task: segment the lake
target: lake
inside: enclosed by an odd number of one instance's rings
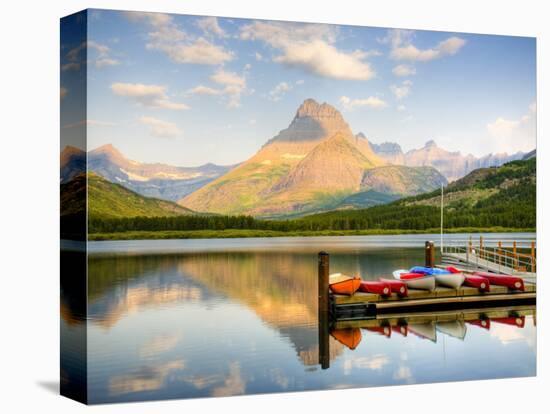
[[[357,329],[332,329],[329,341],[329,369],[321,369],[319,358],[317,303],[317,254],[321,249],[331,253],[331,272],[357,273],[367,280],[387,275],[393,270],[424,263],[424,240],[439,240],[439,235],[401,235],[303,238],[130,241],[89,243],[88,318],[78,318],[83,309],[62,296],[62,328],[65,347],[79,347],[72,341],[87,323],[87,345],[88,395],[90,403],[201,397],[374,386],[528,376],[536,375],[536,315],[533,307],[511,308],[468,319],[459,312],[455,322],[442,323],[429,316],[419,322],[404,315],[399,326]],[[492,244],[499,240],[530,240],[534,234],[485,234],[485,243]],[[75,360],[75,353],[68,352],[64,362],[65,377],[70,379],[72,370],[82,369],[84,362]],[[453,240],[467,235],[449,235]]]

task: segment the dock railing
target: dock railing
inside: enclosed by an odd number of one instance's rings
[[[509,274],[536,274],[536,241],[491,241],[487,243],[482,236],[476,239],[472,238],[457,240],[446,240],[444,245],[441,249],[442,257],[442,261],[449,263],[454,261],[463,263],[471,267]]]

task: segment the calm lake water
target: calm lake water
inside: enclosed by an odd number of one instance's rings
[[[333,328],[329,341],[330,367],[322,370],[319,361],[317,302],[317,252],[322,249],[331,253],[331,271],[358,273],[365,279],[375,279],[397,269],[423,263],[425,239],[439,240],[439,235],[353,237],[104,242],[90,242],[88,293],[88,394],[90,403],[199,397],[389,385],[528,376],[536,374],[536,334],[534,309],[503,309],[498,313],[469,317],[459,314],[454,322],[439,324],[433,317],[418,321],[405,315],[396,326],[358,329]],[[74,306],[62,302],[64,331],[70,340],[86,322],[74,317]],[[487,235],[486,240],[531,238],[531,234]],[[76,369],[78,364],[67,357],[66,370]]]

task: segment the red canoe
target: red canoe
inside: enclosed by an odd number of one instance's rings
[[[367,327],[365,328],[367,331],[374,332],[387,337],[391,337],[391,335],[392,329],[390,325],[381,325],[383,326],[373,327]]]
[[[490,290],[490,284],[489,280],[485,277],[476,275],[465,275],[465,279],[464,284],[466,286],[478,288],[480,292],[489,292]]]
[[[465,322],[471,325],[477,326],[481,328],[489,330],[491,325],[491,320],[487,318],[483,319],[481,319],[469,321],[467,321]]]
[[[361,292],[378,294],[383,296],[387,296],[391,295],[391,287],[388,283],[381,281],[361,281],[360,285],[358,290]]]
[[[522,278],[514,276],[494,274],[486,272],[475,272],[474,275],[483,277],[489,280],[490,284],[501,286],[505,286],[510,289],[524,291],[525,289],[524,282]]]
[[[406,324],[399,324],[395,325],[392,325],[391,330],[392,328],[392,331],[400,334],[406,337],[408,333],[408,328]]]
[[[392,279],[388,279],[380,278],[379,280],[386,283],[390,285],[391,291],[392,293],[396,293],[398,296],[403,297],[407,297],[408,295],[408,289],[406,283],[398,280]]]
[[[492,322],[499,323],[514,326],[521,328],[525,327],[525,316],[508,316],[510,317],[496,318],[492,318]]]

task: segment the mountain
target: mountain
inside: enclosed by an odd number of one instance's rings
[[[247,214],[263,217],[272,217],[302,214],[334,208],[350,195],[370,189],[362,185],[364,172],[386,166],[387,162],[374,152],[367,138],[363,135],[354,135],[338,110],[326,103],[320,104],[312,99],[306,99],[298,109],[290,125],[270,140],[252,157],[226,174],[180,200],[179,204],[194,210],[226,214]],[[401,175],[408,176],[413,174],[413,169],[401,169]],[[404,194],[417,194],[413,188]]]
[[[498,167],[476,169],[464,177],[446,186],[444,190],[444,225],[447,229],[461,227],[477,227],[532,228],[536,228],[536,158],[513,161]],[[403,198],[388,204],[380,205],[365,209],[345,210],[334,211],[307,216],[288,224],[288,228],[345,229],[380,229],[421,230],[439,228],[441,195],[439,189],[429,193]]]
[[[158,163],[151,164],[138,162],[125,158],[122,153],[113,146],[108,144],[91,151],[88,156],[88,168],[111,182],[120,184],[142,195],[173,201],[177,200],[205,185],[230,170],[232,166],[220,166],[213,164],[207,164],[197,167],[179,167]]]
[[[405,159],[404,154],[400,145],[396,143],[384,142],[380,144],[371,143],[371,147],[375,153],[387,161],[392,164],[401,165],[405,165]],[[361,132],[357,135],[365,137]]]
[[[411,167],[395,165],[390,165],[369,170],[364,173],[361,184],[361,189],[370,189],[385,194],[415,195],[427,192],[439,187],[443,184],[447,184],[447,182],[438,171],[431,167]]]
[[[424,166],[430,166],[435,168],[450,181],[454,181],[464,176],[475,169],[495,166],[499,166],[512,160],[522,159],[524,153],[520,152],[509,155],[507,153],[491,154],[478,158],[470,154],[464,155],[459,152],[451,152],[441,148],[431,139],[421,149],[414,149],[404,153],[399,145],[394,143],[371,144],[373,151],[380,157],[392,164],[409,166],[413,167]]]
[[[524,160],[528,160],[534,158],[536,158],[536,149],[533,150],[525,154],[522,159]]]
[[[61,184],[66,183],[72,179],[73,177],[86,171],[86,155],[85,151],[75,147],[67,145],[69,146],[65,146],[60,155],[60,180]]]
[[[86,180],[88,185],[87,194],[88,219],[95,219],[141,217],[158,217],[188,215],[195,213],[190,210],[172,202],[142,196],[120,185],[112,183],[93,173],[79,175],[67,183],[61,185],[61,218],[82,214],[86,207],[86,197],[82,195],[86,188]]]

